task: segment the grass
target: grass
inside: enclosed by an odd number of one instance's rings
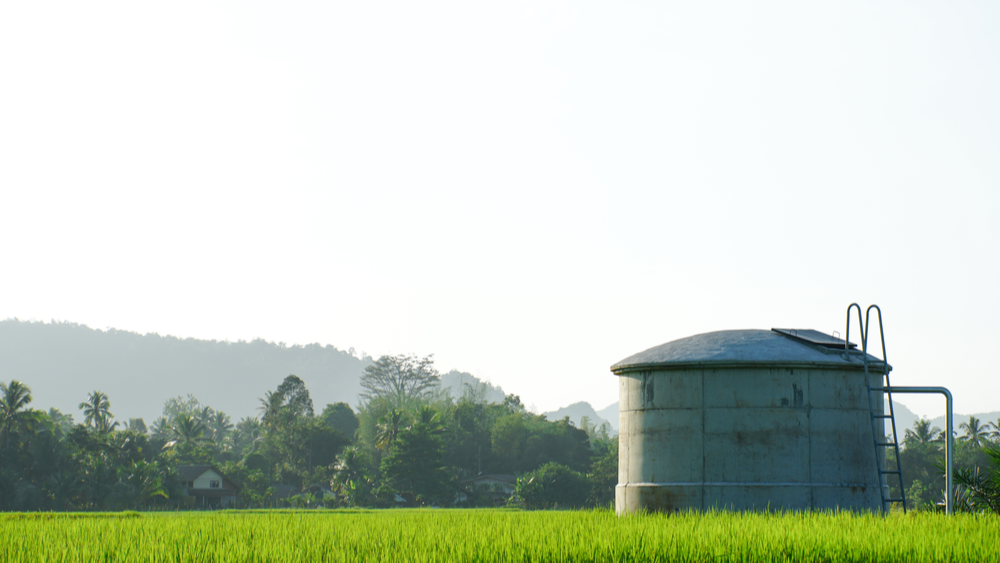
[[[85,514],[32,513],[0,515],[0,561],[554,561],[1000,561],[1000,516],[915,514],[885,517],[844,513],[796,513],[774,514],[717,512],[705,514],[618,516],[607,510],[583,512],[525,512],[501,510],[431,510],[335,511]]]

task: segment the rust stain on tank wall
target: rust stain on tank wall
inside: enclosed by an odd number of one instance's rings
[[[643,506],[648,510],[652,512],[676,512],[682,508],[678,505],[674,494],[665,487],[659,487],[643,491]]]

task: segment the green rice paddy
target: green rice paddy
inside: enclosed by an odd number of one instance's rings
[[[716,512],[705,514],[618,516],[607,510],[579,512],[529,512],[498,510],[411,510],[349,511],[335,510],[187,513],[62,514],[36,513],[0,515],[0,561],[563,561],[896,561],[919,562],[948,561],[1000,561],[1000,516],[912,514],[885,517],[844,513],[796,513],[774,514]]]

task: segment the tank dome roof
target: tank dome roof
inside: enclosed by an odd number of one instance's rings
[[[862,369],[864,365],[863,353],[858,350],[846,350],[842,347],[831,347],[771,330],[750,329],[721,331],[699,334],[676,340],[654,347],[629,357],[613,365],[611,371],[617,373],[642,369],[657,368],[675,369],[697,367],[769,366],[794,367],[830,367],[844,369]],[[883,361],[868,354],[869,369],[876,373],[885,370]],[[817,334],[815,331],[802,331]]]

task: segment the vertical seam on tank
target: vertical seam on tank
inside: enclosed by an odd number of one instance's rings
[[[810,486],[809,491],[810,495],[810,509],[814,510],[816,506],[814,495],[815,488],[811,485],[814,482],[812,470],[812,459],[813,451],[811,447],[811,439],[812,435],[811,422],[811,393],[813,370],[805,370],[807,375],[806,380],[809,401],[808,405],[803,401],[807,417],[806,423],[807,425],[807,442],[808,452],[807,457],[808,471],[808,475]]]
[[[702,500],[701,507],[703,513],[706,507],[705,488],[706,456],[706,447],[705,443],[706,437],[706,411],[707,409],[705,399],[705,370],[702,368],[701,373],[702,401],[701,405],[702,415],[701,443],[702,449],[701,456],[702,460],[701,495]]]

